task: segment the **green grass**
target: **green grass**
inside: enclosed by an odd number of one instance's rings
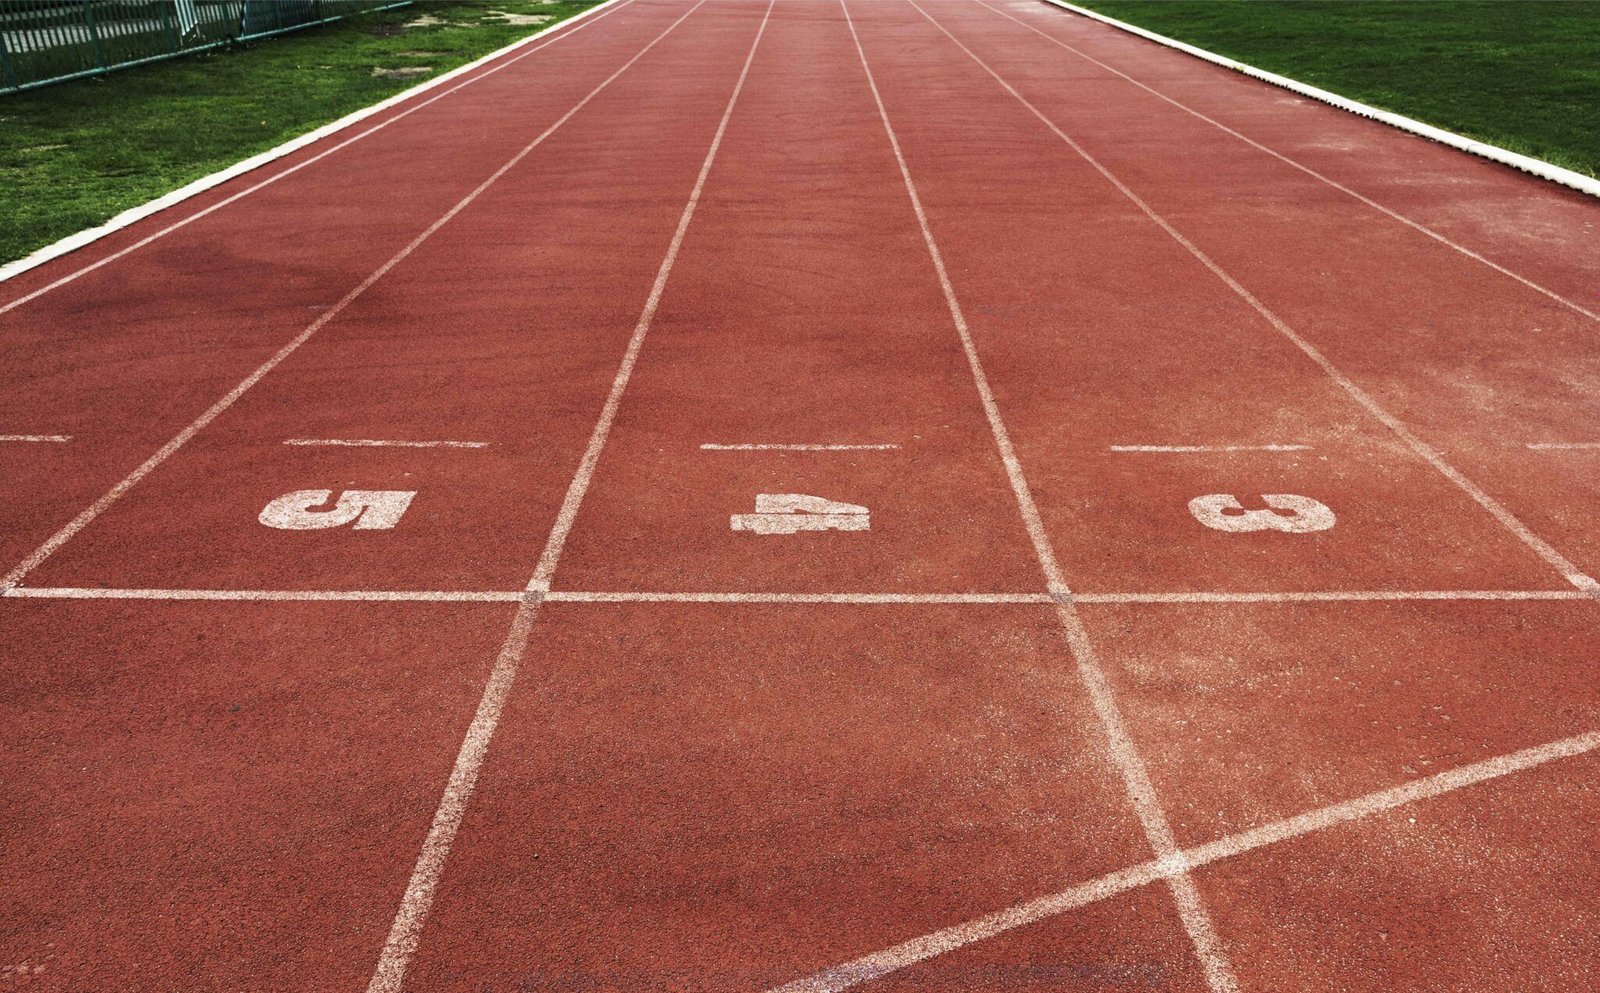
[[[1202,0],[1074,0],[1084,7],[1303,82],[1593,176],[1600,170],[1600,3],[1593,0]]]
[[[240,46],[143,66],[18,94],[0,95],[0,262],[19,258],[68,234],[103,223],[113,215],[460,65],[548,25],[510,25],[489,12],[543,15],[558,21],[594,5],[597,0],[432,0]],[[374,75],[374,70],[423,69],[409,78]],[[407,27],[425,16],[440,23]]]

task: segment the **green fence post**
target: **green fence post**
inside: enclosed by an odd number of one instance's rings
[[[161,14],[161,20],[164,34],[167,39],[172,52],[177,53],[180,49],[180,44],[169,3],[164,0],[159,0],[157,6]]]
[[[101,68],[107,68],[107,64],[101,44],[100,38],[93,14],[93,0],[83,0],[84,15],[89,31],[97,64]]]
[[[7,85],[13,88],[18,87],[18,80],[7,49],[3,29],[0,29],[0,73]]]

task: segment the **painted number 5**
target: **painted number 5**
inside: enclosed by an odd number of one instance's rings
[[[1289,533],[1306,533],[1331,529],[1335,523],[1335,514],[1328,506],[1312,498],[1291,494],[1269,494],[1260,496],[1267,509],[1248,510],[1231,494],[1212,494],[1194,498],[1189,503],[1189,510],[1198,521],[1208,527],[1225,532],[1246,532],[1272,530]]]
[[[353,529],[392,529],[397,525],[415,495],[415,491],[343,491],[330,509],[316,509],[332,499],[332,490],[295,490],[268,503],[259,516],[260,523],[273,528],[291,530],[313,530],[339,527],[353,523]]]

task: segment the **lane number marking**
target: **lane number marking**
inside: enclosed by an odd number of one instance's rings
[[[1212,494],[1194,498],[1188,504],[1191,514],[1202,524],[1216,530],[1235,533],[1271,530],[1289,533],[1307,533],[1331,529],[1335,523],[1335,514],[1327,505],[1308,497],[1291,494],[1267,494],[1260,497],[1268,509],[1247,510],[1232,494]]]
[[[755,514],[732,514],[730,524],[732,531],[748,531],[758,534],[793,534],[803,531],[870,531],[870,515],[867,507],[828,500],[820,497],[802,494],[757,494],[755,501]]]
[[[414,491],[372,491],[358,490],[342,491],[330,509],[316,509],[333,499],[333,490],[322,489],[295,491],[271,500],[261,512],[258,519],[265,526],[287,530],[313,530],[341,527],[352,523],[355,530],[394,529],[416,495]]]

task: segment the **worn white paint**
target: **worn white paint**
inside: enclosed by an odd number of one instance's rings
[[[1309,450],[1311,446],[1294,444],[1267,444],[1265,445],[1116,445],[1108,446],[1110,451],[1129,453],[1220,453],[1250,451],[1280,452]]]
[[[805,531],[870,531],[870,513],[867,507],[801,494],[762,494],[755,497],[755,514],[732,514],[729,525],[733,531],[747,531],[763,535],[790,535]]]
[[[1593,731],[1452,769],[1176,852],[1170,857],[1147,861],[1026,902],[911,939],[777,987],[768,993],[837,993],[895,971],[1015,929],[1037,923],[1160,880],[1176,878],[1208,864],[1416,803],[1566,758],[1587,754],[1600,749],[1600,731]]]
[[[759,443],[723,444],[707,443],[700,445],[701,450],[722,451],[862,451],[899,449],[900,445],[891,443],[877,444],[793,444]]]
[[[1190,513],[1203,525],[1219,531],[1239,533],[1269,530],[1295,534],[1331,530],[1336,520],[1334,512],[1324,504],[1312,498],[1291,494],[1265,494],[1260,497],[1268,509],[1246,510],[1237,497],[1229,494],[1212,494],[1196,497],[1188,503]],[[1287,515],[1275,512],[1286,511]]]
[[[0,435],[0,442],[39,443],[65,443],[71,441],[71,435],[31,435],[17,434],[15,435]]]
[[[380,491],[352,490],[341,492],[330,508],[318,509],[333,499],[332,491],[324,489],[294,491],[270,501],[257,517],[264,526],[285,530],[319,530],[353,525],[352,530],[389,530],[397,526],[415,495],[415,491]]]
[[[283,444],[290,446],[305,447],[379,447],[424,448],[479,449],[489,447],[487,442],[447,440],[426,441],[410,440],[347,439],[286,439]]]

